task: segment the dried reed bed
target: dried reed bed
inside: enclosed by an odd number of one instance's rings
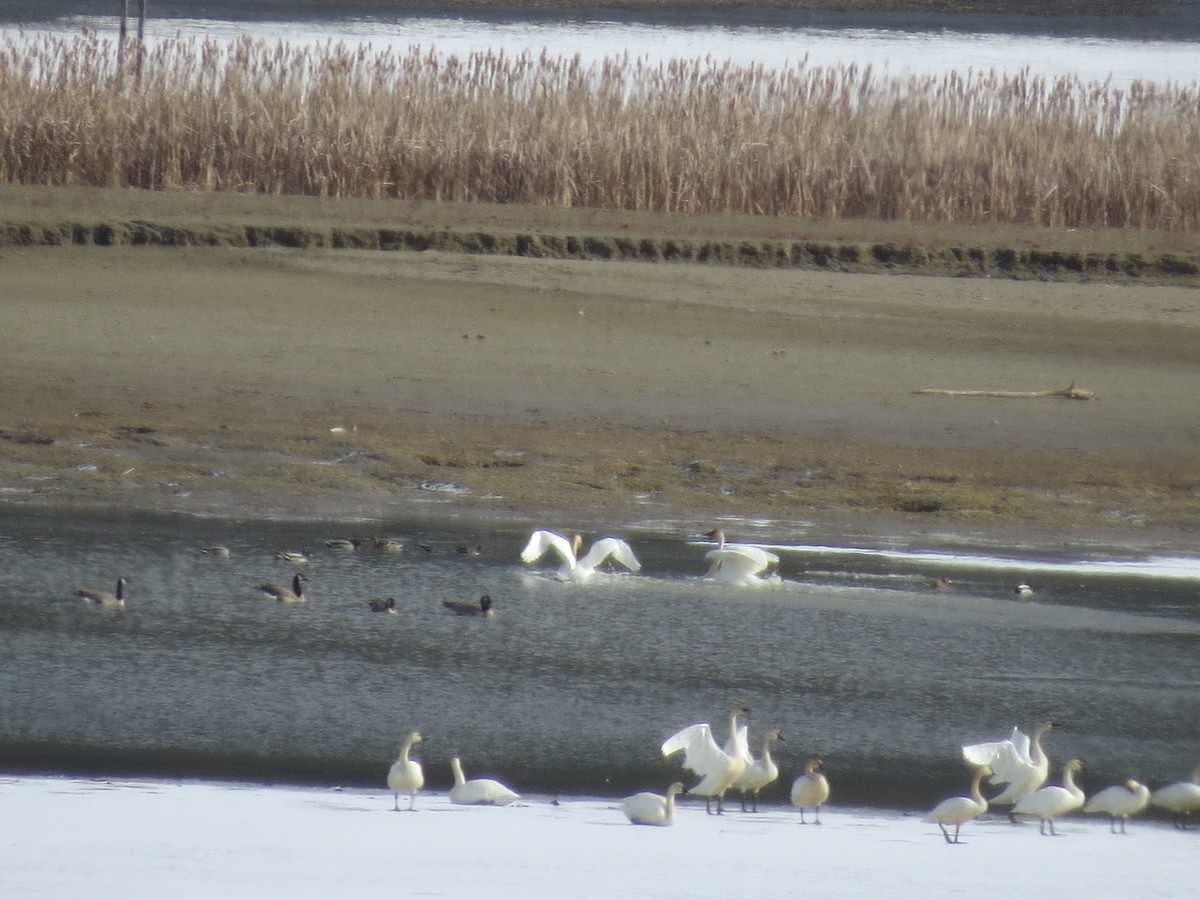
[[[737,212],[763,215],[1195,230],[1200,220],[1200,87],[1135,85],[1128,89],[1025,75],[892,79],[853,66],[779,71],[696,60],[657,64],[617,57],[589,67],[576,58],[495,53],[446,58],[414,46],[406,54],[333,44],[312,48],[260,42],[165,41],[148,48],[142,66],[121,68],[112,41],[86,36],[10,39],[0,50],[0,182],[522,203],[685,213]]]

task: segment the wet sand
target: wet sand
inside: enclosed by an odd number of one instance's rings
[[[1192,541],[1200,508],[1200,306],[1195,289],[1114,282],[1066,283],[764,270],[689,264],[599,262],[370,251],[62,246],[3,249],[4,311],[0,349],[6,388],[0,398],[0,502],[113,506],[215,514],[389,517],[436,507],[448,513],[629,523],[751,516],[791,523],[821,521],[865,528],[1098,533],[1115,542]],[[1095,398],[927,395],[921,389],[1037,392],[1074,384]]]

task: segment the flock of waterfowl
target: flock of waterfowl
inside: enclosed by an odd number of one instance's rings
[[[1009,739],[961,746],[963,759],[975,768],[968,795],[943,799],[920,820],[938,825],[947,843],[959,844],[961,827],[996,806],[1012,806],[1008,817],[1015,823],[1022,817],[1038,818],[1041,835],[1056,835],[1054,820],[1080,810],[1108,816],[1112,833],[1124,833],[1127,820],[1153,805],[1169,812],[1177,828],[1187,829],[1190,813],[1200,810],[1200,765],[1186,779],[1154,790],[1132,779],[1104,789],[1088,798],[1073,778],[1084,768],[1076,757],[1064,765],[1062,784],[1046,785],[1050,764],[1040,740],[1056,723],[1040,723],[1030,737],[1015,727]],[[750,710],[738,705],[730,714],[728,740],[719,745],[708,722],[689,725],[668,737],[659,748],[664,759],[678,758],[682,768],[700,779],[688,789],[681,779],[672,783],[664,794],[643,791],[622,799],[620,809],[632,825],[670,826],[676,823],[676,799],[681,793],[704,798],[708,815],[723,815],[723,799],[729,790],[740,792],[742,811],[758,812],[758,793],[779,778],[779,769],[771,755],[771,745],[783,738],[778,728],[767,728],[761,739],[761,755],[756,759],[750,750],[748,726],[739,720]],[[832,793],[820,758],[812,758],[791,785],[790,803],[800,811],[801,824],[809,824],[804,813],[811,809],[814,824],[821,824],[820,810]],[[496,779],[465,780],[458,756],[450,760],[455,782],[447,797],[453,804],[506,805],[520,796]],[[387,778],[398,811],[400,794],[409,794],[409,810],[414,810],[416,794],[424,785],[423,768],[410,754],[422,735],[414,730],[404,742]],[[989,800],[982,791],[985,780],[1002,790]]]
[[[605,564],[615,565],[632,573],[640,572],[642,566],[631,546],[623,539],[611,536],[597,538],[583,554],[583,537],[577,533],[569,537],[543,528],[532,532],[519,557],[527,565],[535,565],[550,556],[557,562],[556,576],[563,581],[585,583]],[[717,528],[703,534],[717,545],[705,553],[707,567],[704,578],[735,585],[758,585],[778,579],[779,555],[754,544],[728,543],[723,529]],[[373,537],[368,539],[341,538],[326,540],[325,545],[333,551],[353,552],[366,547],[389,553],[403,552],[408,544],[397,539]],[[288,586],[268,582],[259,585],[259,592],[285,605],[307,602],[304,590],[305,575],[296,572]],[[127,579],[122,575],[114,592],[95,589],[83,589],[76,592],[78,596],[96,605],[107,607],[124,607]],[[457,615],[490,618],[494,613],[492,598],[484,594],[478,604],[446,601],[444,607]],[[274,553],[275,560],[293,565],[305,565],[313,557],[309,550],[284,550]],[[397,614],[394,598],[368,599],[369,608],[373,613]],[[473,557],[484,555],[483,545],[461,544],[453,547],[459,555]],[[232,553],[224,544],[202,547],[200,553],[227,559]],[[1031,597],[1034,591],[1023,581],[1012,590],[1022,600]],[[944,576],[929,584],[937,590],[950,589],[954,583]],[[430,543],[413,542],[414,546],[429,553],[435,548]]]
[[[938,825],[947,843],[958,843],[962,826],[994,808],[1009,807],[1012,822],[1023,816],[1038,819],[1040,834],[1055,835],[1054,821],[1076,811],[1108,815],[1112,832],[1124,833],[1128,819],[1153,806],[1169,811],[1177,828],[1187,828],[1190,814],[1200,809],[1200,765],[1185,779],[1153,791],[1133,778],[1087,797],[1074,780],[1084,765],[1074,757],[1063,766],[1061,784],[1047,784],[1051,764],[1040,742],[1056,723],[1039,722],[1028,737],[1018,727],[1004,740],[962,745],[962,758],[973,770],[968,794],[946,799],[931,809],[920,821]],[[644,791],[625,798],[619,807],[632,824],[665,826],[675,824],[677,795],[704,797],[707,813],[721,815],[727,791],[739,791],[743,811],[757,812],[759,792],[779,778],[779,770],[771,754],[772,744],[784,739],[778,728],[769,728],[762,734],[758,759],[751,753],[748,726],[739,720],[749,711],[738,705],[730,714],[728,740],[719,745],[708,722],[689,726],[669,736],[659,748],[664,759],[678,758],[683,768],[700,779],[688,789],[682,780],[672,783],[664,795]],[[642,567],[629,544],[618,537],[600,537],[582,554],[582,538],[539,529],[532,533],[519,557],[530,566],[551,555],[557,559],[556,577],[576,583],[586,582],[604,563],[612,562],[633,573]],[[721,528],[704,534],[718,545],[706,553],[707,577],[733,584],[753,584],[772,576],[780,557],[755,545],[727,543]],[[521,796],[494,778],[466,779],[458,756],[450,762],[454,783],[448,795],[451,803],[473,805],[507,805]],[[822,760],[813,757],[793,783],[789,796],[806,825],[805,811],[812,810],[814,824],[820,824],[820,809],[831,795]],[[415,730],[406,739],[386,778],[398,811],[400,794],[408,794],[410,811],[425,781],[421,764],[410,755],[423,736]],[[265,596],[285,604],[305,603],[305,574],[297,572],[288,586],[265,582],[258,587]],[[352,552],[366,545],[385,552],[403,552],[405,543],[392,539],[334,539],[325,543],[332,550]],[[81,589],[76,595],[101,607],[123,607],[128,580],[122,575],[113,591]],[[443,601],[443,608],[457,616],[490,619],[495,613],[492,597],[484,594],[477,603]],[[274,557],[280,561],[299,565],[311,559],[308,551],[283,550]],[[390,597],[367,601],[373,613],[396,614],[395,599]],[[482,545],[460,545],[454,550],[465,557],[482,555]],[[231,556],[227,546],[202,547],[202,553],[221,558]],[[1032,589],[1023,581],[1012,590],[1020,598],[1032,596]],[[943,577],[930,585],[940,590],[953,583]],[[985,782],[1000,791],[989,799],[983,792]],[[432,551],[431,545],[417,544],[423,550]]]

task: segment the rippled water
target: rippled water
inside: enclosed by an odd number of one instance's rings
[[[675,772],[656,752],[668,732],[707,719],[723,736],[728,709],[736,701],[751,706],[752,741],[769,724],[782,728],[786,741],[777,751],[787,784],[809,755],[823,754],[840,802],[887,806],[921,803],[963,780],[958,743],[1006,736],[1010,728],[1050,716],[1065,724],[1045,741],[1056,766],[1070,754],[1084,757],[1089,787],[1133,775],[1155,782],[1179,777],[1195,764],[1200,739],[1200,561],[976,555],[891,548],[782,547],[782,581],[759,589],[702,581],[704,545],[680,534],[630,533],[645,568],[640,575],[601,575],[585,586],[560,583],[549,570],[529,570],[516,560],[527,531],[471,524],[390,523],[387,527],[10,513],[0,523],[0,760],[11,770],[205,775],[239,779],[378,785],[403,733],[418,727],[428,736],[422,752],[432,787],[449,784],[448,757],[461,752],[472,772],[501,774],[520,790],[609,794],[666,782]],[[288,579],[295,569],[272,558],[282,548],[312,548],[308,604],[287,607],[261,597],[257,584]],[[378,533],[429,543],[431,551],[337,553],[324,547],[324,539]],[[93,608],[73,596],[79,586],[111,587],[120,573],[130,577],[128,606],[115,612]],[[441,608],[443,599],[476,600],[484,592],[496,599],[498,614],[491,622],[457,618]],[[399,616],[372,614],[367,599],[395,596]],[[229,560],[202,555],[197,549],[217,540],[233,548]],[[1033,601],[1019,601],[1010,591],[1018,578],[1035,584]],[[458,554],[458,543],[485,546],[479,558]],[[935,591],[929,581],[948,574],[956,585]]]

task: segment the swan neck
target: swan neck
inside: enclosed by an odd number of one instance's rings
[[[981,803],[986,805],[986,801],[982,793],[981,785],[987,771],[981,767],[977,769],[972,781],[971,790],[971,794],[976,803]]]
[[[1075,794],[1078,790],[1074,781],[1074,768],[1069,763],[1064,769],[1063,779],[1064,785],[1070,793]]]
[[[405,761],[408,761],[410,752],[417,739],[415,734],[411,734],[403,743],[401,749],[400,758]]]
[[[451,766],[456,786],[463,786],[465,783],[465,776],[459,759],[456,757],[451,759]]]

